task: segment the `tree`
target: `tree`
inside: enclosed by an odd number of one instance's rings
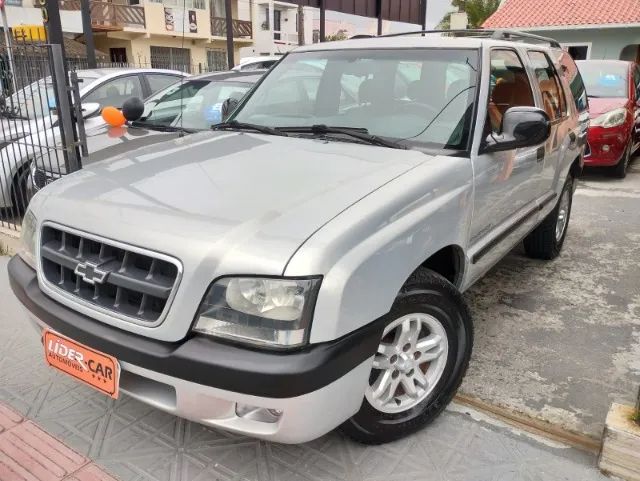
[[[468,28],[474,29],[481,28],[484,21],[494,13],[498,8],[500,6],[501,0],[452,0],[452,6],[456,8],[460,12],[466,12],[468,17]],[[452,12],[446,14],[438,25],[438,29],[450,29],[450,19]]]
[[[335,41],[344,40],[348,39],[348,32],[343,29],[339,29],[335,34],[331,35],[326,35],[325,38],[326,41]]]

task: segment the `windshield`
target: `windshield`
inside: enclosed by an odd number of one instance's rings
[[[625,63],[613,62],[578,61],[577,64],[585,85],[588,97],[621,98],[627,98],[629,94],[628,87],[628,64]]]
[[[5,99],[5,104],[4,108],[6,112],[22,119],[31,120],[39,119],[49,114],[56,105],[53,81],[51,77],[46,77],[30,84]],[[88,83],[96,79],[92,77],[85,77],[78,73],[78,77],[81,82]],[[83,88],[83,83],[81,83],[79,88]]]
[[[253,84],[244,82],[204,80],[192,80],[179,84],[174,85],[154,96],[145,102],[145,112],[140,120],[150,126],[180,126],[186,129],[205,130],[222,120],[222,102],[230,97],[240,100]]]
[[[284,58],[266,77],[257,89],[237,110],[232,120],[272,127],[310,127],[314,125],[366,129],[369,134],[400,142],[407,146],[421,146],[433,149],[465,150],[468,146],[477,79],[477,51],[456,49],[369,49],[365,50],[341,50],[293,53]]]

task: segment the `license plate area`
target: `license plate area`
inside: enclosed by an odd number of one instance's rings
[[[112,356],[102,353],[49,330],[45,330],[43,334],[43,341],[46,361],[48,365],[73,377],[78,380],[117,400],[119,393],[119,385],[120,367],[117,359]]]

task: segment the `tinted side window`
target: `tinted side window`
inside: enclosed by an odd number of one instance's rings
[[[584,82],[577,66],[570,54],[564,51],[556,50],[552,52],[554,59],[561,67],[561,73],[566,79],[571,91],[577,110],[581,113],[588,110],[588,99]]]
[[[112,106],[117,108],[121,108],[124,101],[131,97],[136,97],[143,98],[143,92],[139,77],[136,75],[130,75],[113,79],[106,82],[87,95],[82,102],[95,102],[99,103],[101,107]]]
[[[160,74],[146,74],[145,76],[149,84],[151,90],[151,94],[154,94],[177,82],[180,78],[175,76]]]
[[[567,111],[566,100],[561,85],[560,80],[551,62],[545,54],[541,52],[531,51],[528,54],[536,75],[536,79],[539,85],[543,101],[543,107],[552,121],[562,118],[566,115]]]
[[[640,66],[636,66],[634,69],[634,82],[636,94],[636,100],[640,99]]]
[[[535,103],[531,86],[528,76],[520,59],[514,50],[492,50],[491,55],[491,67],[490,71],[491,85],[488,112],[489,124],[495,133],[501,132],[502,120],[504,114],[509,108],[517,106],[527,106],[534,107]]]

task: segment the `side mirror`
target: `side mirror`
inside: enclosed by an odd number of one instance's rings
[[[99,113],[101,109],[101,107],[99,103],[91,102],[87,102],[89,103],[85,103],[81,104],[82,116],[84,119],[89,118]]]
[[[510,150],[538,145],[545,141],[549,138],[551,130],[551,123],[547,113],[543,110],[533,107],[512,107],[507,110],[504,115],[502,121],[502,131],[500,135],[490,134],[487,138],[481,151],[487,153]]]
[[[222,122],[226,121],[232,112],[236,109],[240,102],[238,99],[232,97],[226,99],[222,104],[221,110],[222,116]]]

